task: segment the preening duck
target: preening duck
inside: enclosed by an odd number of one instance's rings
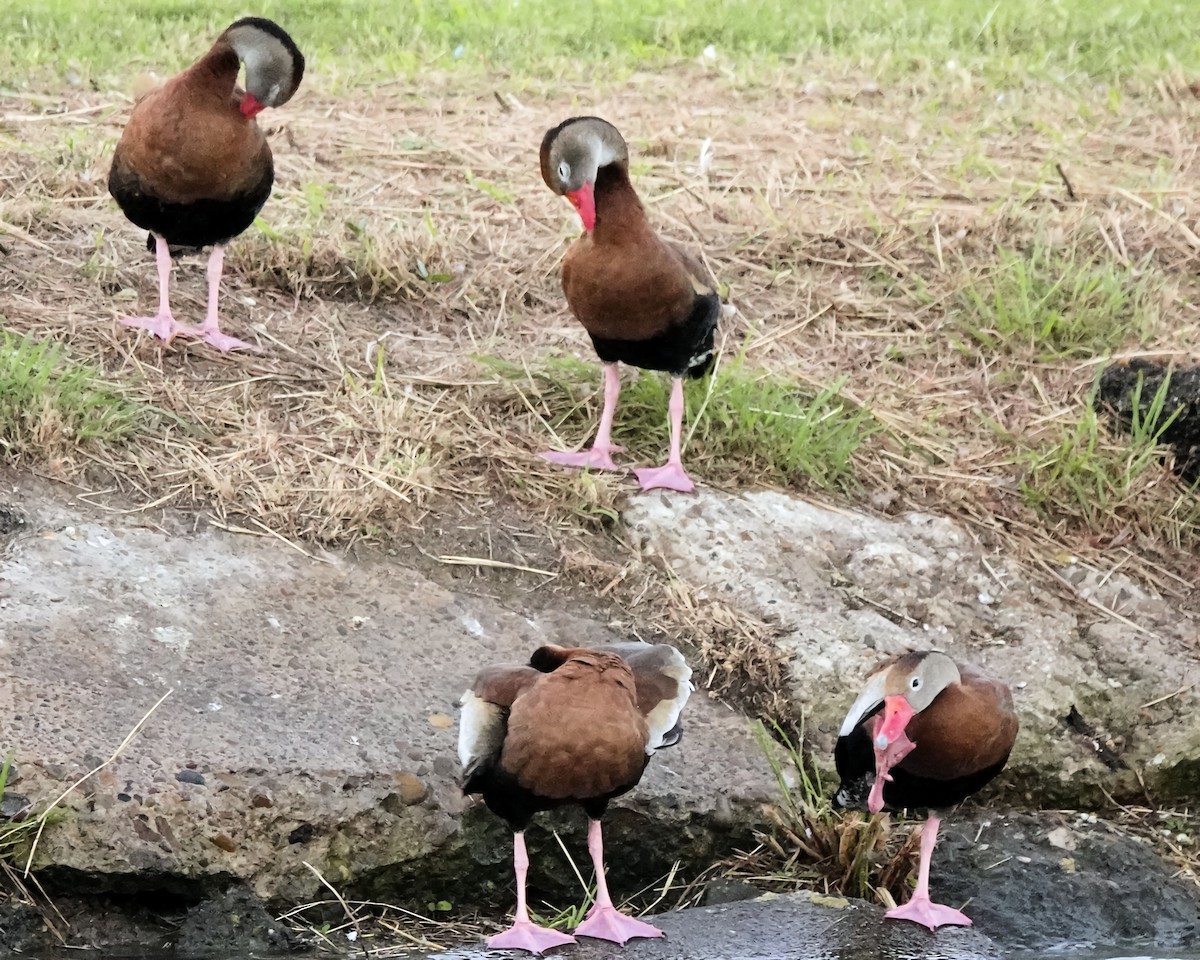
[[[691,671],[679,652],[669,645],[632,642],[589,648],[540,647],[527,664],[494,666],[483,670],[463,697],[458,741],[466,794],[480,794],[491,811],[505,820],[514,832],[514,864],[517,887],[517,906],[513,927],[487,941],[490,948],[519,948],[537,953],[575,940],[569,935],[533,924],[526,905],[527,856],[523,833],[536,813],[569,804],[580,804],[589,818],[588,847],[596,872],[597,900],[575,933],[622,943],[634,937],[661,937],[657,928],[616,911],[605,879],[601,819],[610,801],[636,787],[653,752],[678,743],[683,733],[678,720],[691,690]]]
[[[249,16],[232,23],[198,62],[137,101],[115,150],[107,187],[129,220],[149,232],[148,247],[157,254],[159,309],[154,317],[121,317],[122,324],[145,328],[166,341],[177,335],[201,338],[222,351],[257,347],[219,331],[218,300],[224,245],[250,226],[270,195],[275,177],[271,150],[255,118],[262,109],[283,105],[293,96],[302,79],[305,60],[290,36],[272,20]],[[172,248],[200,248],[213,246],[207,269],[209,287],[206,317],[201,328],[181,327],[170,312],[168,290]],[[246,91],[236,89],[240,63],[246,66]]]
[[[593,446],[582,453],[547,452],[543,457],[566,466],[616,470],[611,432],[620,389],[619,362],[672,375],[670,407],[670,455],[664,466],[635,471],[642,489],[665,488],[688,492],[695,488],[682,465],[683,377],[701,377],[712,365],[715,333],[721,305],[713,280],[693,256],[657,236],[629,179],[627,145],[615,126],[598,117],[575,117],[546,132],[540,150],[541,174],[552,191],[567,198],[578,211],[585,232],[565,253],[561,282],[570,308],[590,336],[603,367],[604,407]]]
[[[961,667],[941,652],[913,652],[885,661],[874,670],[844,720],[835,749],[835,761],[841,784],[835,800],[840,806],[866,807],[874,814],[883,809],[928,808],[928,817],[922,828],[918,884],[909,902],[887,913],[887,918],[912,920],[934,929],[942,925],[971,925],[971,920],[959,911],[930,901],[928,886],[930,864],[943,812],[979,790],[1002,771],[1013,747],[1019,724],[1008,686]]]

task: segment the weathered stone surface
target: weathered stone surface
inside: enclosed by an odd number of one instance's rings
[[[791,960],[842,957],[867,960],[1000,960],[1001,952],[985,935],[969,928],[944,928],[933,934],[913,924],[883,921],[883,909],[865,903],[798,893],[695,908],[654,917],[654,922],[667,936],[663,939],[632,941],[623,947],[582,937],[576,945],[557,949],[546,956],[586,960]],[[433,954],[427,960],[484,960],[488,958],[527,956],[516,952],[471,949]]]
[[[456,701],[475,671],[485,663],[521,658],[546,640],[572,644],[616,639],[605,626],[565,612],[529,620],[488,599],[450,593],[399,563],[314,562],[279,541],[221,533],[177,534],[30,496],[15,504],[30,521],[0,562],[0,751],[12,749],[20,763],[22,794],[44,804],[108,756],[161,696],[172,691],[124,753],[66,800],[70,816],[44,835],[36,863],[85,876],[200,882],[246,881],[259,896],[299,902],[319,889],[308,863],[344,890],[408,899],[510,897],[510,839],[501,823],[456,788]],[[617,886],[661,877],[676,858],[698,865],[745,839],[772,787],[769,772],[743,718],[698,693],[688,707],[684,741],[654,758],[640,788],[616,804],[608,825]],[[548,831],[530,831],[537,889],[577,885]],[[568,839],[582,855],[583,816],[576,811],[547,822],[569,824]]]
[[[787,634],[782,642],[792,659],[793,697],[806,713],[817,756],[830,756],[837,729],[868,668],[883,655],[911,648],[938,647],[1011,683],[1023,726],[1005,780],[1029,799],[1049,805],[1104,803],[1101,787],[1113,793],[1142,796],[1137,770],[1155,797],[1193,799],[1200,794],[1200,688],[1193,684],[1200,664],[1199,626],[1191,619],[1117,574],[1108,576],[1068,563],[1058,570],[1080,596],[1116,610],[1134,627],[1040,589],[1015,563],[982,548],[959,525],[930,515],[909,514],[889,520],[819,506],[778,492],[758,492],[738,496],[707,490],[692,498],[652,495],[634,499],[625,516],[644,542],[692,586],[761,617],[777,616]]]
[[[965,907],[978,928],[1007,950],[1043,951],[1104,945],[1155,943],[1163,947],[1194,948],[1200,941],[1200,904],[1194,883],[1176,879],[1148,846],[1087,815],[1042,814],[1035,816],[994,813],[951,818],[942,826],[930,884],[935,899]]]

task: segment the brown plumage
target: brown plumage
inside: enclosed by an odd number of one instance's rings
[[[561,465],[615,470],[611,429],[620,388],[617,362],[671,374],[673,381],[670,405],[671,453],[665,466],[636,471],[643,490],[658,487],[687,491],[695,488],[681,465],[681,436],[683,405],[682,377],[700,377],[711,367],[717,322],[721,309],[715,283],[694,256],[657,236],[629,179],[627,145],[615,127],[598,117],[575,117],[546,132],[538,158],[543,178],[552,191],[567,198],[578,210],[586,230],[563,257],[562,285],[570,308],[590,336],[604,368],[604,407],[593,448],[581,453],[547,452],[546,458]]]
[[[119,183],[140,182],[141,189],[167,203],[187,204],[202,200],[230,200],[255,188],[272,169],[272,154],[261,128],[242,114],[240,107],[242,95],[234,89],[241,61],[224,36],[197,63],[138,100],[115,151],[111,174]]]
[[[1014,745],[1019,725],[1010,690],[1004,683],[960,666],[940,652],[914,652],[887,660],[870,673],[863,690],[847,714],[835,748],[835,760],[841,783],[835,801],[842,806],[865,806],[873,813],[883,809],[925,807],[931,810],[922,832],[918,886],[908,903],[887,913],[888,918],[911,920],[933,928],[943,924],[969,925],[971,920],[957,910],[930,902],[928,889],[929,869],[941,817],[934,811],[952,807],[990,782],[1003,768]]]
[[[917,713],[908,723],[905,732],[909,739],[921,746],[901,762],[904,769],[915,776],[942,779],[974,775],[1005,763],[1014,745],[1018,724],[1010,690],[1002,683],[960,667],[961,681],[944,689],[927,708]]]
[[[594,232],[585,232],[568,250],[562,264],[562,286],[572,312],[592,338],[643,343],[673,328],[686,327],[699,298],[715,296],[713,284],[697,260],[678,247],[663,240],[655,233],[629,180],[626,163],[613,163],[599,170],[595,186],[596,219]],[[692,356],[678,358],[670,373],[687,374]],[[635,354],[635,346],[626,349]]]
[[[617,655],[583,650],[571,652],[561,665],[529,686],[511,707],[507,731],[498,765],[500,771],[512,776],[521,787],[549,800],[572,800],[584,802],[625,792],[637,784],[646,764],[647,724],[637,707],[635,682],[629,666]]]
[[[597,903],[576,933],[618,940],[659,934],[650,926],[616,913],[604,881],[602,843],[599,822],[610,800],[637,786],[651,754],[680,740],[679,716],[691,690],[690,669],[673,647],[635,642],[588,648],[544,646],[535,651],[528,664],[492,667],[483,670],[463,697],[458,745],[467,794],[481,794],[489,809],[506,820],[514,831],[514,859],[518,882],[518,909],[514,927],[488,942],[491,947],[519,947],[537,952],[570,939],[531,924],[525,906],[524,880],[527,863],[522,833],[536,812],[578,802],[590,817],[589,846],[597,871]]]
[[[115,150],[108,183],[110,192],[133,223],[151,232],[148,242],[158,261],[160,304],[156,317],[121,318],[128,325],[144,327],[167,341],[177,334],[198,336],[224,351],[252,346],[220,333],[217,318],[217,296],[223,257],[222,246],[250,226],[270,194],[275,176],[270,148],[254,117],[262,109],[283,104],[293,95],[303,76],[304,58],[289,35],[272,21],[250,17],[232,23],[203,57],[183,72],[138,99]],[[209,263],[209,302],[204,326],[196,330],[176,324],[167,302],[171,249],[214,246]],[[246,91],[236,89],[240,64],[246,63]]]

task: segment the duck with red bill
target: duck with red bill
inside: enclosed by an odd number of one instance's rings
[[[931,902],[929,894],[929,871],[942,813],[979,790],[1002,771],[1016,738],[1018,722],[1008,686],[961,667],[943,652],[913,652],[886,661],[877,666],[845,718],[835,749],[835,761],[841,782],[834,804],[845,807],[865,807],[873,814],[887,809],[926,808],[929,814],[922,830],[917,886],[908,902],[886,913],[888,918],[910,920],[934,929],[942,925],[971,925],[971,920],[956,909]]]

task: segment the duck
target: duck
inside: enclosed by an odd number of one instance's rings
[[[678,743],[682,736],[680,716],[692,689],[691,670],[681,653],[672,646],[635,641],[588,647],[540,646],[527,663],[495,665],[482,670],[462,697],[458,747],[463,773],[463,793],[481,797],[488,809],[506,822],[513,833],[517,905],[512,926],[487,940],[489,949],[522,949],[538,954],[553,947],[576,942],[574,936],[534,924],[527,910],[526,879],[529,862],[523,834],[537,813],[568,805],[580,805],[589,819],[587,846],[594,866],[597,890],[594,903],[574,934],[622,943],[636,937],[652,938],[663,936],[655,926],[620,913],[613,904],[606,880],[601,820],[610,801],[636,788],[653,753]]]
[[[672,381],[669,405],[670,451],[665,465],[635,470],[640,488],[692,492],[695,486],[682,464],[683,379],[702,377],[713,365],[715,336],[722,306],[713,278],[690,252],[657,236],[630,180],[628,146],[616,127],[600,117],[582,116],[565,120],[545,133],[539,152],[542,178],[553,193],[565,197],[577,211],[585,231],[567,250],[562,263],[562,287],[570,309],[590,337],[602,366],[603,408],[593,445],[583,452],[547,451],[541,456],[561,466],[620,471],[611,456],[622,449],[613,444],[611,434],[621,386],[618,363],[669,374]]]
[[[148,232],[147,246],[156,256],[160,303],[155,317],[120,317],[121,324],[146,329],[166,342],[178,336],[199,338],[222,352],[258,347],[219,330],[218,299],[225,245],[251,225],[271,194],[275,176],[271,149],[255,117],[264,109],[284,105],[296,92],[304,75],[305,59],[290,35],[274,21],[259,17],[245,17],[230,24],[199,61],[136,101],[115,149],[108,179],[108,189],[129,221]],[[212,248],[207,265],[208,299],[204,325],[195,329],[177,323],[170,309],[168,289],[172,250]],[[245,65],[246,90],[236,87],[240,65]]]
[[[835,748],[835,765],[841,784],[835,796],[836,807],[867,808],[873,815],[885,809],[926,808],[929,815],[922,826],[917,886],[908,902],[885,913],[887,918],[917,922],[933,930],[942,925],[971,926],[971,919],[956,909],[932,902],[929,893],[930,865],[942,818],[947,811],[991,782],[1005,768],[1020,727],[1009,686],[961,665],[941,651],[918,651],[896,656],[877,665],[844,719]]]

